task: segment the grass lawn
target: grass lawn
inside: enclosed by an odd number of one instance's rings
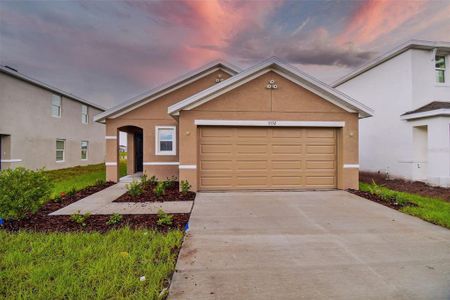
[[[56,170],[46,171],[46,173],[55,185],[53,190],[52,197],[56,196],[62,192],[67,192],[73,188],[79,190],[88,186],[93,185],[100,180],[105,180],[106,169],[104,164],[98,164],[96,165],[80,166],[69,168]],[[120,165],[120,175],[121,177],[126,175],[126,161],[121,160]]]
[[[403,212],[420,218],[430,222],[450,229],[450,203],[440,199],[426,197],[414,194],[403,192],[395,191],[379,185],[375,187],[373,184],[364,183],[360,183],[360,190],[362,191],[376,193],[378,196],[390,198],[394,196],[398,203],[412,203],[418,206],[405,206],[399,210]]]
[[[118,230],[113,230],[105,234],[93,233],[34,233],[28,232],[10,233],[0,230],[0,239],[2,243],[0,250],[0,299],[158,299],[160,293],[164,286],[165,281],[173,271],[176,263],[176,255],[173,250],[181,246],[182,238],[182,231],[171,231],[166,234],[143,230],[132,230],[126,228]],[[145,281],[140,281],[140,276],[145,276]]]

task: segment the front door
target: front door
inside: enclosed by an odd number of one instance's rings
[[[143,136],[142,132],[138,132],[134,134],[135,152],[135,172],[142,172],[143,170]]]

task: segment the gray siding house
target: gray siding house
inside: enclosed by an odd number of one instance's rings
[[[13,168],[20,166],[33,169],[45,167],[50,170],[104,162],[105,144],[105,125],[93,121],[93,116],[104,111],[102,107],[24,75],[8,67],[0,67],[0,169]]]

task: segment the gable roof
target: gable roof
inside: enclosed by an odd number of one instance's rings
[[[57,94],[68,98],[95,108],[105,112],[105,108],[101,106],[67,92],[30,77],[15,70],[11,68],[3,66],[0,66],[0,72],[31,84],[42,88]]]
[[[188,110],[200,105],[261,75],[269,71],[273,71],[314,93],[349,112],[358,112],[360,117],[362,118],[371,116],[373,112],[370,108],[341,92],[290,65],[284,63],[276,57],[272,57],[258,64],[243,71],[227,80],[213,86],[181,101],[173,105],[168,108],[168,113],[174,115],[178,115],[181,110]]]
[[[157,99],[166,94],[170,93],[170,92],[188,84],[213,72],[220,69],[231,75],[237,74],[240,70],[240,68],[224,61],[216,60],[182,75],[172,80],[138,95],[95,116],[93,121],[104,122],[106,118],[113,118],[119,116],[136,108]]]
[[[446,51],[450,51],[450,42],[438,41],[411,40],[398,46],[393,49],[388,51],[384,53],[380,56],[368,62],[357,68],[348,74],[340,78],[331,84],[334,88],[350,80],[371,69],[411,49],[418,49],[427,50],[440,49]]]

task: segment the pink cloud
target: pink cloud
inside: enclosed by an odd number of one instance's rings
[[[353,14],[343,33],[338,36],[337,41],[340,43],[352,42],[358,44],[367,44],[388,33],[394,30],[410,19],[414,17],[425,8],[425,1],[403,1],[381,0],[368,0]]]

